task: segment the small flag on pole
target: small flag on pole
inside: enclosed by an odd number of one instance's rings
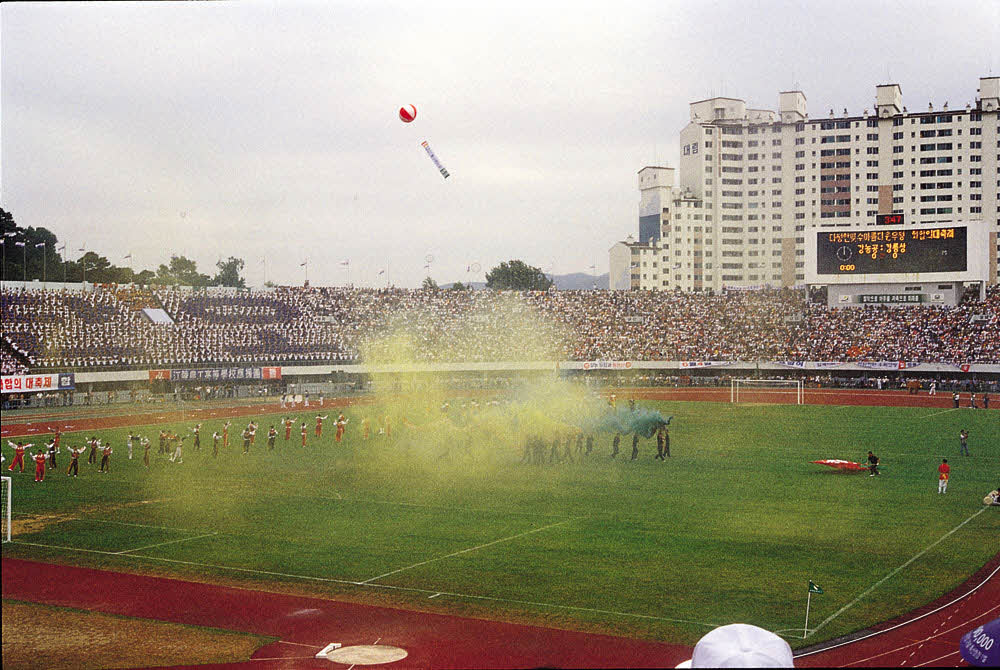
[[[821,587],[810,580],[808,583],[808,589],[810,593],[821,594],[825,593]]]
[[[381,275],[385,273],[385,270],[384,269],[379,271],[378,275]]]
[[[300,263],[300,267],[306,266],[308,262],[309,261],[304,261],[306,262]]]
[[[131,259],[132,257],[131,252],[123,257],[123,261],[125,259]]]
[[[340,262],[340,265],[344,266],[348,266],[350,263],[350,261],[349,260],[345,260]]]
[[[34,248],[41,248],[45,246],[45,243],[43,242],[33,245],[36,247]]]
[[[17,241],[16,243],[15,241],[15,246],[20,247],[25,247],[25,242],[21,241]]]

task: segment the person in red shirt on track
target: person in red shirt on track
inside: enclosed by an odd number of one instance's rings
[[[36,465],[34,482],[40,482],[44,481],[45,470],[45,466],[47,458],[45,452],[39,449],[33,457]]]
[[[939,487],[938,491],[940,494],[946,493],[948,483],[950,475],[950,467],[948,464],[947,459],[942,459],[942,462],[938,469],[939,475]]]

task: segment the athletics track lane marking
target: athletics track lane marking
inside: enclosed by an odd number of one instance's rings
[[[907,644],[861,659],[856,660],[846,664],[842,667],[848,667],[868,662],[897,652],[901,652],[910,647],[915,647],[914,651],[900,665],[905,664],[916,652],[919,648],[939,635],[943,635],[956,630],[965,629],[975,620],[988,616],[1000,607],[1000,605],[996,605],[975,616],[945,630],[936,629],[931,635],[921,640],[914,640]]]
[[[188,541],[214,536],[218,534],[217,531],[205,534],[158,543],[154,544],[117,552],[111,552],[115,555],[122,555],[137,551]]]
[[[904,563],[893,570],[884,577],[861,593],[853,600],[828,617],[813,629],[813,633],[817,632],[846,611],[855,605],[879,586],[921,557],[931,549],[946,539],[969,522],[984,512],[989,507],[983,507],[937,540],[923,549]]]
[[[963,595],[959,596],[953,600],[914,618],[897,624],[885,629],[876,631],[860,637],[810,651],[795,655],[796,658],[822,653],[845,646],[857,643],[879,635],[893,631],[937,613],[972,595],[983,586],[1000,571],[1000,566],[998,566],[978,584]]]
[[[359,583],[366,585],[379,579],[437,561],[474,551],[500,543],[515,539],[539,532],[568,523],[577,519],[569,519],[507,537],[498,539],[490,542],[458,551],[442,556],[429,559],[395,570],[373,577]]]
[[[10,544],[18,544],[63,550],[142,559],[244,573],[282,577],[310,581],[423,594],[434,594],[461,599],[478,600],[501,603],[577,611],[606,615],[695,625],[710,628],[715,628],[722,624],[633,613],[577,606],[524,600],[426,589],[421,588],[368,583],[341,579],[292,574],[175,559],[137,554],[124,554],[113,552],[31,542],[20,540],[12,540]]]

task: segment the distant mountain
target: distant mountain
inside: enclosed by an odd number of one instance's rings
[[[583,273],[573,273],[565,275],[551,275],[557,290],[589,290],[594,288],[601,289],[608,289],[609,283],[609,275],[606,273],[599,276],[595,276]],[[475,290],[481,290],[485,288],[485,282],[471,282]],[[443,289],[450,289],[454,284],[454,282],[439,285]]]

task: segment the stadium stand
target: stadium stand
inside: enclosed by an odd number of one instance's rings
[[[363,360],[391,360],[399,346],[406,346],[409,359],[431,362],[483,362],[541,360],[631,360],[920,361],[951,364],[1000,362],[1000,287],[989,287],[985,301],[965,301],[956,308],[927,306],[870,306],[833,310],[807,301],[803,291],[779,290],[741,291],[715,295],[648,292],[579,291],[506,293],[483,291],[433,291],[400,289],[288,288],[260,291],[164,289],[100,286],[91,291],[3,289],[1,296],[5,370],[25,367],[12,352],[22,355],[32,369],[107,369],[225,363],[286,364],[348,363]],[[144,309],[164,309],[175,323],[155,323],[143,314]],[[406,345],[384,336],[405,325]]]

